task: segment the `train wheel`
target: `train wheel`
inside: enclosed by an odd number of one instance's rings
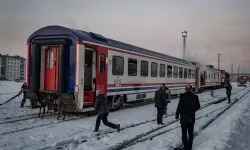
[[[113,110],[118,110],[122,108],[123,106],[124,101],[124,97],[122,96],[114,96],[110,102],[109,104],[112,111]]]

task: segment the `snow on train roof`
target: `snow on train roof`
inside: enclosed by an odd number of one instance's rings
[[[28,39],[27,42],[30,43],[31,43],[34,38],[40,36],[49,36],[66,35],[70,35],[77,41],[84,41],[91,42],[104,45],[129,51],[143,54],[148,55],[155,57],[172,61],[181,63],[188,64],[194,66],[191,62],[178,58],[164,54],[146,49],[135,46],[118,41],[111,39],[105,37],[99,34],[93,33],[94,32],[89,32],[73,29],[68,28],[60,26],[48,26],[43,28],[42,28],[33,33]]]

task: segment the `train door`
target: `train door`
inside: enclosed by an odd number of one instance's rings
[[[45,49],[45,62],[44,79],[44,90],[47,91],[57,91],[58,87],[58,51],[59,47],[57,46],[49,46],[49,47]]]
[[[93,105],[95,97],[96,85],[96,52],[95,50],[91,48],[85,47],[85,63],[84,80],[84,105]]]

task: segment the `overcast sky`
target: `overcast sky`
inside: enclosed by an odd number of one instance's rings
[[[205,64],[211,64],[217,66],[217,54],[221,52],[221,68],[231,71],[231,62],[234,62],[234,71],[236,71],[239,64],[248,72],[250,72],[250,0],[153,0],[83,0],[42,0],[38,1],[34,0],[0,0],[0,53],[13,55],[17,54],[26,57],[26,41],[30,34],[42,27],[49,25],[60,25],[77,29],[82,30],[95,32],[107,37],[145,48],[181,58],[182,56],[182,42],[181,31],[188,30],[187,45],[187,54],[189,59],[201,61]]]

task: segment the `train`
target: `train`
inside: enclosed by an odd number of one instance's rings
[[[70,95],[68,101],[74,102],[71,111],[76,112],[81,112],[93,110],[95,101],[95,94],[98,89],[106,96],[111,109],[120,109],[124,103],[129,103],[154,98],[154,92],[159,88],[160,84],[165,83],[170,90],[172,95],[178,95],[184,92],[186,84],[191,84],[195,92],[201,92],[207,88],[222,87],[226,77],[224,75],[222,80],[222,71],[210,65],[202,65],[197,62],[193,62],[171,56],[135,46],[122,42],[108,38],[96,33],[83,31],[60,26],[53,25],[44,27],[36,31],[30,35],[27,41],[27,82],[29,91],[26,95],[29,100],[34,101],[41,95],[47,99],[59,99],[64,96]]]
[[[250,80],[249,76],[240,76],[237,81],[237,85],[238,87],[242,86],[247,87],[248,83],[249,85],[249,80]]]

